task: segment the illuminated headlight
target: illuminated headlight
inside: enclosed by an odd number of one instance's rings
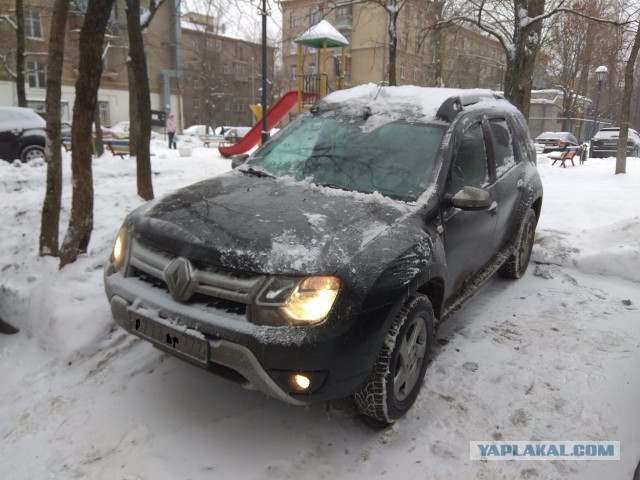
[[[128,251],[128,237],[126,227],[123,225],[120,229],[115,241],[112,253],[111,259],[114,266],[116,270],[121,271],[125,265]]]
[[[256,319],[257,323],[274,325],[281,324],[306,325],[318,323],[324,320],[331,310],[340,288],[340,281],[337,277],[329,276],[311,276],[303,279],[286,277],[273,277],[259,294],[257,304],[259,311]]]

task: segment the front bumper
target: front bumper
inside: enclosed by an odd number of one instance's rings
[[[215,311],[200,304],[186,304],[175,301],[169,294],[153,288],[137,278],[125,277],[107,267],[105,274],[105,286],[114,319],[125,330],[144,339],[165,352],[208,370],[217,375],[249,389],[256,389],[290,404],[299,405],[342,398],[353,394],[366,380],[377,353],[374,339],[377,330],[358,327],[355,318],[341,318],[339,322],[326,321],[319,325],[299,327],[272,327],[251,324],[243,315]],[[313,379],[309,392],[297,392],[289,388],[288,378],[298,372],[303,373]],[[376,312],[368,312],[367,317],[369,326],[375,325]],[[387,313],[380,311],[380,319]]]

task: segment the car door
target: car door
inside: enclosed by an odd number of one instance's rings
[[[489,193],[492,203],[489,208],[481,210],[464,210],[448,205],[442,212],[445,253],[447,265],[447,276],[445,284],[445,293],[447,297],[456,292],[492,258],[494,245],[494,233],[497,221],[497,197],[492,179],[494,175],[487,162],[487,143],[485,139],[485,131],[481,121],[476,121],[466,129],[453,155],[446,185],[447,194],[453,196],[465,186],[483,188]]]
[[[515,227],[514,223],[517,219],[517,211],[523,189],[523,165],[514,143],[513,131],[506,118],[502,117],[488,119],[488,123],[491,140],[491,147],[488,161],[494,165],[496,176],[494,186],[497,196],[497,218],[496,231],[494,239],[494,253],[499,252],[513,236]]]

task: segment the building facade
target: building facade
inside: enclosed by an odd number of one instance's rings
[[[180,57],[175,40],[179,35],[175,16],[178,0],[169,0],[160,7],[144,35],[150,88],[152,109],[179,111],[181,107],[178,85],[178,62]],[[103,70],[98,98],[101,124],[110,125],[128,119],[128,75],[126,62],[128,57],[128,40],[124,0],[116,0],[104,40]],[[24,0],[26,48],[26,88],[28,105],[45,117],[46,67],[51,17],[54,2],[50,0],[39,1]],[[72,0],[68,17],[62,80],[62,121],[72,121],[79,51],[78,40],[88,0]],[[8,21],[0,22],[0,54],[6,58],[7,69],[15,69],[15,30]],[[0,68],[0,105],[17,105],[15,84],[6,69]],[[14,4],[11,0],[0,0],[0,12],[10,18],[15,15]]]
[[[498,90],[502,88],[504,71],[504,52],[499,43],[478,32],[459,26],[450,26],[440,30],[435,28],[435,15],[433,3],[416,0],[409,0],[399,14],[396,27],[397,39],[396,77],[398,85],[443,86],[467,88],[478,87]],[[283,60],[285,72],[291,86],[295,86],[297,60],[295,38],[321,19],[326,19],[350,41],[344,69],[346,87],[371,82],[376,83],[389,81],[388,14],[377,2],[368,2],[304,0],[282,0],[283,20]],[[303,74],[316,73],[318,62],[318,52],[312,49],[305,49],[303,60]],[[339,52],[335,51],[330,54],[332,64],[328,70],[330,86],[337,85],[336,76],[342,72],[342,67],[339,63]]]
[[[218,34],[222,30],[211,17],[190,13],[183,16],[181,49],[183,54],[182,91],[184,102],[183,112],[185,125],[202,124],[212,126],[250,126],[256,122],[249,106],[259,104],[261,99],[261,82],[262,60],[261,45],[244,40]],[[267,78],[273,78],[274,60],[274,47],[267,47]],[[267,93],[271,97],[271,89],[267,88]]]
[[[230,125],[250,125],[255,123],[249,105],[260,101],[261,45],[217,34],[212,22],[205,17],[191,14],[181,17],[179,0],[167,0],[156,13],[150,25],[143,33],[145,44],[152,110],[176,113],[180,129],[193,124]],[[104,41],[103,70],[98,97],[101,124],[107,126],[129,119],[128,39],[125,8],[125,0],[116,0]],[[53,0],[24,0],[26,50],[26,90],[28,105],[45,117],[46,67]],[[62,121],[72,121],[79,55],[78,40],[88,0],[72,0],[68,17],[62,80]],[[0,58],[0,105],[17,106],[16,86],[9,72],[15,70],[16,34],[11,22],[15,15],[15,2],[11,0],[0,0]],[[268,79],[273,77],[273,48],[268,48],[269,62]]]

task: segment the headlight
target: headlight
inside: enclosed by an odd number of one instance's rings
[[[340,288],[341,281],[336,277],[330,276],[311,276],[303,279],[286,277],[275,277],[269,281],[258,296],[257,305],[258,309],[255,319],[256,323],[274,325],[283,323],[297,325],[308,325],[318,323],[324,320],[330,312]]]
[[[114,266],[116,270],[121,271],[125,265],[128,251],[128,237],[126,227],[123,225],[120,229],[115,241],[112,253],[111,259]]]

